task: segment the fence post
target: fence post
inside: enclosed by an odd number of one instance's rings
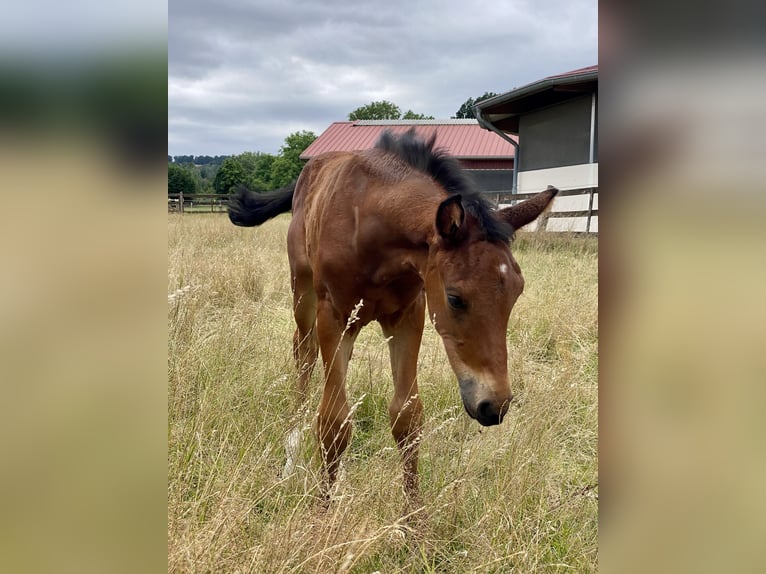
[[[591,220],[592,216],[594,196],[594,188],[590,188],[589,198],[588,215],[586,226],[586,233],[590,233]]]
[[[179,192],[179,211],[182,215],[184,212],[184,201],[183,192]]]
[[[535,231],[542,232],[547,232],[547,224],[549,219],[549,215],[553,207],[552,202],[549,208],[545,209],[538,219],[538,223]]]
[[[549,218],[548,211],[544,211],[540,216],[538,220],[538,223],[536,231],[544,232],[547,231],[547,225]]]

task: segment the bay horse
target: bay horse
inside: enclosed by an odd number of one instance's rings
[[[551,187],[524,202],[498,210],[476,191],[456,160],[434,146],[436,134],[427,141],[418,138],[413,129],[397,137],[386,130],[372,149],[355,152],[327,152],[308,161],[295,183],[274,192],[256,193],[241,188],[229,201],[228,214],[235,226],[255,226],[292,209],[287,241],[296,328],[293,347],[298,374],[297,391],[300,401],[305,400],[309,378],[320,351],[324,369],[324,385],[315,428],[323,459],[323,496],[326,500],[337,475],[339,460],[351,437],[350,409],[344,383],[355,339],[363,326],[377,320],[388,342],[395,392],[388,408],[392,432],[403,460],[405,493],[410,501],[418,499],[418,450],[423,408],[418,389],[416,369],[426,309],[445,347],[467,414],[484,426],[501,424],[512,397],[507,368],[506,330],[511,309],[525,286],[521,271],[508,246],[515,230],[539,217],[559,190]]]

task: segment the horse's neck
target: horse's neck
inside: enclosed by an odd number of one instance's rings
[[[408,263],[420,276],[425,283],[431,257],[435,248],[436,234],[435,218],[437,209],[444,197],[438,196],[432,197],[418,198],[414,199],[411,206],[399,219],[397,226],[401,235],[401,240],[410,247],[410,253],[408,257]]]
[[[414,189],[407,199],[407,205],[403,208],[398,205],[383,205],[382,209],[387,217],[391,219],[391,224],[404,241],[427,251],[436,233],[435,224],[435,217],[437,209],[443,198],[439,195]]]

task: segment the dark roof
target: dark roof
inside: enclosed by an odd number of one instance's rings
[[[519,116],[524,113],[566,101],[584,94],[589,94],[598,90],[598,65],[595,65],[551,76],[545,78],[491,98],[479,102],[473,107],[480,124],[485,127],[488,122],[500,130],[513,134],[518,134],[519,126]]]
[[[390,120],[370,121],[358,120],[332,123],[301,155],[301,159],[309,159],[325,152],[334,151],[359,151],[372,148],[386,129],[394,134],[403,134],[413,127],[418,137],[428,139],[435,133],[436,137],[435,148],[442,149],[451,156],[460,159],[503,159],[512,160],[514,156],[514,146],[480,127],[477,121],[472,119],[466,120],[452,119],[448,120]]]
[[[560,74],[553,75],[546,78],[542,81],[548,80],[563,79],[573,79],[582,77],[586,75],[595,74],[597,77],[598,71],[598,65],[593,65],[587,67],[581,68]]]

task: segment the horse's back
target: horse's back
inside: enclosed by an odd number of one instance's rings
[[[332,152],[318,156],[307,163],[297,183],[293,203],[293,217],[288,239],[294,286],[298,276],[311,276],[314,289],[321,295],[327,292],[342,313],[354,307],[361,297],[373,307],[377,292],[376,285],[382,277],[398,273],[402,265],[400,256],[395,263],[390,260],[391,250],[386,246],[402,234],[398,228],[403,218],[403,210],[409,209],[408,202],[418,188],[434,186],[430,179],[400,164],[383,152],[373,150],[365,152]]]
[[[304,167],[296,184],[292,209],[293,215],[288,232],[288,251],[293,279],[293,285],[297,287],[296,282],[306,284],[299,278],[313,275],[319,266],[318,257],[324,253],[332,253],[338,250],[338,238],[353,232],[349,227],[349,208],[353,211],[346,196],[349,182],[353,180],[353,173],[358,162],[357,154],[346,152],[329,152],[311,159]]]
[[[359,224],[360,210],[372,181],[369,163],[363,154],[352,152],[328,152],[310,160],[304,168],[297,183],[293,204],[293,223],[295,235],[302,235],[308,257],[317,257],[320,246],[323,252],[343,251],[343,243],[353,236],[355,229]]]

